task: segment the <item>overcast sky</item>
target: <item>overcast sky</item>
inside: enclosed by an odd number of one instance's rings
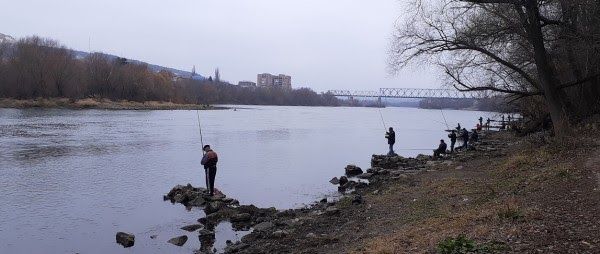
[[[35,35],[52,38],[73,49],[99,51],[179,69],[190,70],[195,64],[198,73],[205,75],[213,75],[215,67],[219,68],[223,79],[236,83],[241,80],[256,80],[256,74],[266,72],[275,74],[282,73],[291,75],[294,87],[310,87],[318,91],[334,89],[372,90],[382,87],[439,87],[439,73],[424,66],[419,66],[393,76],[388,73],[386,67],[386,54],[395,23],[404,13],[401,0],[152,0],[53,0],[0,0],[0,32],[18,38]]]

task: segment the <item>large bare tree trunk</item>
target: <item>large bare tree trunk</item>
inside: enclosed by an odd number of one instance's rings
[[[570,127],[569,118],[567,113],[564,99],[561,95],[560,90],[556,88],[560,84],[551,63],[550,58],[544,44],[543,34],[541,28],[539,7],[536,0],[527,0],[525,7],[527,15],[528,21],[526,25],[528,32],[530,41],[534,49],[534,56],[538,75],[551,118],[553,123],[555,135],[562,137],[569,135],[571,131]]]

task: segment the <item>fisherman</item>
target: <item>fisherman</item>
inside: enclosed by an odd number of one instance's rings
[[[466,129],[465,127],[464,129],[463,127],[461,136],[463,140],[463,147],[465,150],[465,152],[468,148],[469,134],[469,133]]]
[[[479,121],[480,126],[483,126],[483,117],[480,116]]]
[[[487,118],[486,129],[488,132],[490,128],[491,119],[489,118]]]
[[[443,139],[439,141],[441,142],[440,143],[437,149],[435,150],[434,151],[433,157],[435,158],[439,158],[441,154],[446,154],[447,145],[444,141]]]
[[[215,153],[208,144],[203,147],[204,154],[200,164],[204,166],[208,192],[210,196],[214,196],[214,185],[217,169],[218,156],[216,152]]]
[[[389,148],[388,156],[392,156],[396,154],[395,153],[393,147],[395,143],[395,133],[392,127],[389,127],[389,131],[385,134],[386,139],[388,140]]]
[[[459,122],[456,128],[457,132],[460,132],[461,128],[461,126]]]
[[[448,136],[450,139],[451,143],[450,147],[451,145],[451,153],[454,153],[454,147],[456,142],[457,136],[455,130],[452,130],[450,134]]]

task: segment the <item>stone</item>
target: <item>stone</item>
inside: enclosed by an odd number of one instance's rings
[[[362,196],[357,194],[356,196],[355,194],[352,200],[352,204],[359,204],[363,203],[363,201]]]
[[[324,198],[319,201],[321,203],[327,203],[328,202],[327,198]]]
[[[181,228],[181,229],[186,231],[191,232],[195,231],[203,227],[203,225],[199,224],[192,224],[194,225],[190,225],[182,227]]]
[[[455,166],[455,170],[461,170],[465,167],[461,166],[457,166],[456,168]]]
[[[205,225],[208,223],[208,219],[205,217],[198,219],[197,221],[202,224]]]
[[[207,215],[213,213],[217,212],[218,211],[224,207],[224,203],[219,201],[214,201],[209,203],[205,206],[204,210]]]
[[[339,214],[340,212],[341,211],[337,208],[333,207],[329,207],[325,209],[325,214],[330,216]]]
[[[274,232],[273,231],[272,236],[274,238],[283,238],[289,234],[287,231],[283,230],[278,230]]]
[[[241,251],[244,249],[249,247],[251,245],[244,243],[236,243],[238,244],[233,244],[226,247],[225,249],[225,253],[236,253]]]
[[[306,236],[306,238],[317,238],[316,234],[312,233],[308,233]]]
[[[182,236],[171,238],[173,239],[168,240],[168,243],[170,243],[177,246],[182,246],[187,242],[188,238],[186,235],[182,235]]]
[[[355,165],[350,164],[345,167],[345,174],[348,176],[353,176],[358,175],[363,173],[362,169],[359,167]]]
[[[251,215],[248,213],[239,213],[241,214],[236,214],[232,216],[231,215],[230,222],[243,222],[250,221],[251,219]]]
[[[204,206],[206,203],[205,199],[201,197],[197,197],[187,203],[188,205],[192,206],[201,207],[199,206]]]
[[[135,238],[136,237],[132,234],[123,232],[118,232],[116,235],[116,242],[126,248],[134,246]]]
[[[338,178],[336,177],[333,178],[329,181],[331,184],[338,185],[340,182]]]
[[[274,225],[272,222],[266,221],[268,222],[262,222],[254,226],[254,230],[259,231],[264,231],[269,229],[275,226]]]
[[[345,185],[349,181],[347,177],[345,176],[341,176],[339,180],[339,185],[341,186]]]
[[[374,175],[371,173],[364,173],[357,176],[357,177],[361,179],[368,179],[372,177]]]
[[[199,231],[199,240],[202,242],[206,242],[204,241],[215,239],[215,233],[212,231],[205,229],[203,229]]]
[[[157,235],[151,235],[150,237],[151,239],[155,239],[159,236]]]

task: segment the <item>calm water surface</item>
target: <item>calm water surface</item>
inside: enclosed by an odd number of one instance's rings
[[[179,227],[193,223],[204,214],[199,210],[186,211],[182,206],[163,201],[161,197],[175,185],[189,183],[200,186],[204,185],[203,170],[200,166],[201,147],[195,111],[128,111],[37,109],[0,109],[0,240],[0,253],[191,253],[200,246],[196,233],[183,232]],[[387,152],[384,128],[377,108],[265,107],[241,106],[236,110],[201,111],[200,115],[205,143],[210,144],[220,155],[216,186],[230,197],[239,199],[241,203],[282,209],[301,206],[335,192],[335,187],[327,182],[331,177],[343,174],[343,167],[351,162],[367,169],[371,154]],[[397,133],[397,149],[433,149],[446,134],[442,111],[406,108],[381,108],[385,123],[394,127]],[[491,117],[492,113],[465,111],[443,111],[449,125],[475,126],[478,116]],[[243,233],[231,231],[229,224],[223,223],[217,229],[218,238],[215,247],[221,249],[226,239],[238,239]],[[125,249],[116,244],[114,238],[117,230],[136,234],[135,247]],[[190,238],[184,247],[178,247],[165,243],[169,238],[187,233]],[[410,156],[431,151],[397,150],[399,154]],[[150,239],[150,235],[158,235],[157,239]]]

